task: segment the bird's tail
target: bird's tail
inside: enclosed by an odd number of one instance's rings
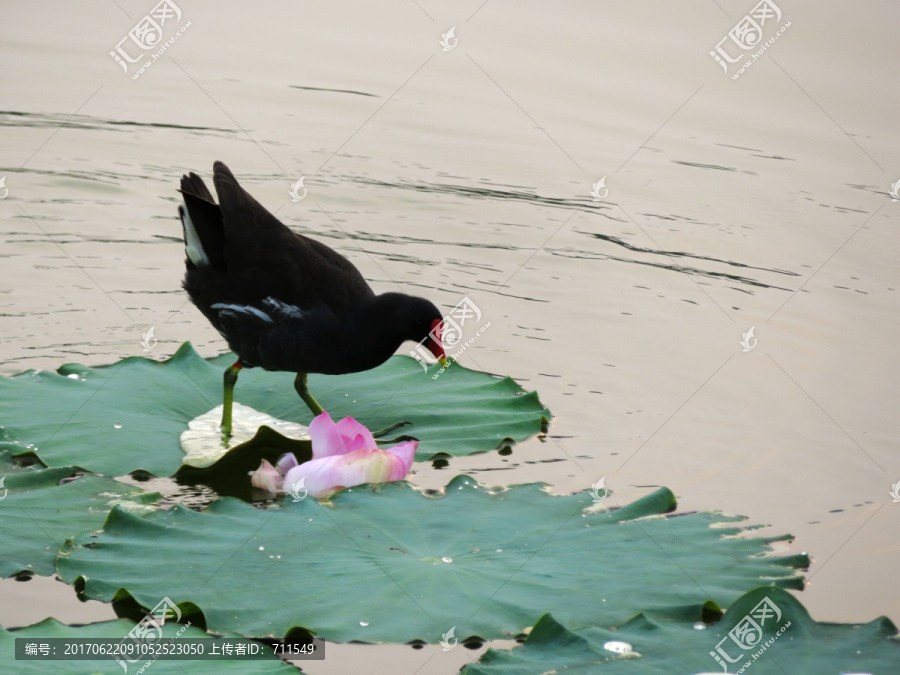
[[[200,267],[205,266],[224,268],[224,230],[220,208],[214,201],[211,194],[201,178],[194,172],[182,177],[180,190],[184,200],[184,206],[179,206],[179,214],[182,222],[186,253],[189,264]]]

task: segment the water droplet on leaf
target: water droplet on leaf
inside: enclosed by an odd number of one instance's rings
[[[602,646],[607,650],[616,653],[620,654],[624,654],[632,651],[632,647],[629,643],[621,641],[608,641]]]

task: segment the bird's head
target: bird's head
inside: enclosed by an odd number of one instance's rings
[[[388,321],[398,329],[398,338],[417,342],[424,346],[445,368],[448,364],[442,340],[443,325],[444,319],[439,309],[431,302],[423,298],[396,293],[385,293],[377,297],[378,313],[380,318]]]

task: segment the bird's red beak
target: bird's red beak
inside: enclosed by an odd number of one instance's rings
[[[445,368],[449,365],[441,339],[442,329],[442,320],[433,320],[426,345],[426,346]]]

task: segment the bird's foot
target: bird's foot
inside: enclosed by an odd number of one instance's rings
[[[382,437],[402,427],[412,424],[410,421],[402,421],[379,430],[371,432],[373,437],[373,438],[381,440]],[[395,442],[394,438],[389,440],[383,440],[380,442]],[[404,440],[409,440],[411,437],[405,437]]]

